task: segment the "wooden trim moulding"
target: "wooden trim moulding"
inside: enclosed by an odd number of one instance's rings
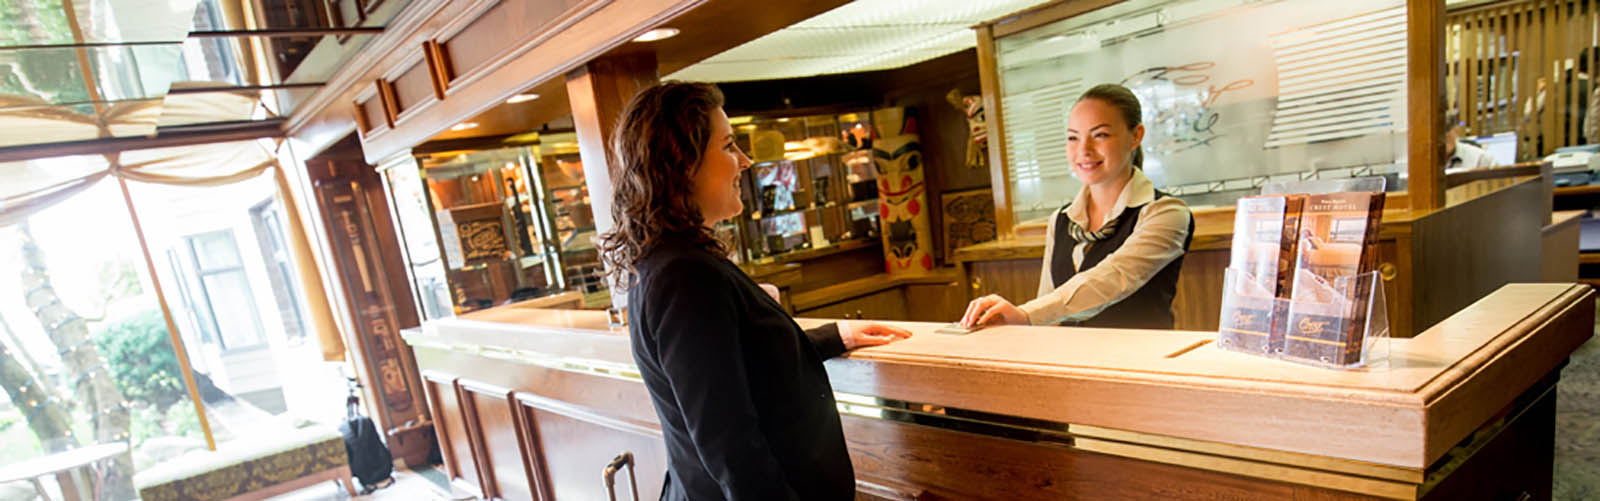
[[[594,59],[630,41],[639,35],[703,4],[707,0],[678,0],[661,6],[659,10],[642,14],[617,12],[615,16],[626,20],[628,28],[596,35],[590,30],[565,29],[551,32],[561,43],[587,40],[580,45],[570,44],[550,47],[548,51],[532,51],[528,41],[506,53],[517,55],[494,67],[483,77],[504,76],[504,72],[515,72],[521,85],[509,92],[492,85],[478,87],[458,79],[447,94],[469,96],[452,106],[436,106],[427,112],[428,119],[415,121],[375,141],[366,141],[362,144],[364,154],[369,161],[375,162],[433,136],[444,130],[439,124],[451,124],[477,115],[503,103],[503,99],[532,85],[545,82],[564,75]],[[644,7],[652,4],[643,0],[606,0],[607,11]],[[555,57],[561,58],[561,63],[549,63]],[[586,19],[573,26],[585,26]]]
[[[993,27],[994,38],[1001,38],[1024,31],[1066,19],[1123,2],[1124,0],[1067,0],[1025,10],[984,24]]]
[[[1410,206],[1413,210],[1430,210],[1444,207],[1444,190],[1442,164],[1443,145],[1444,65],[1444,0],[1407,0],[1407,36],[1408,128],[1407,133]]]
[[[514,411],[512,397],[514,393],[512,390],[490,384],[458,377],[457,383],[463,402],[464,413],[471,412],[471,427],[469,433],[473,438],[479,467],[481,488],[485,499],[498,499],[501,494],[498,489],[498,481],[493,468],[489,464],[492,459],[487,449],[486,437],[482,428],[477,399],[481,397],[493,398],[506,401],[508,407]]]
[[[377,35],[327,80],[326,85],[292,113],[285,131],[295,131],[306,125],[349,89],[357,85],[363,76],[425,25],[430,18],[451,4],[450,0],[413,0],[387,23],[385,31]]]
[[[449,79],[449,60],[448,55],[444,53],[440,44],[433,40],[425,40],[422,45],[431,80],[434,95],[437,100],[445,100]]]
[[[435,370],[425,369],[420,372],[424,391],[430,411],[435,418],[435,435],[442,454],[453,455],[451,444],[444,422],[440,418],[446,415],[443,411],[438,388],[442,386],[447,386],[453,389],[457,377]],[[454,461],[445,461],[447,477],[451,479],[459,477],[459,458]]]
[[[454,388],[462,416],[463,424],[466,430],[468,443],[473,459],[478,478],[478,492],[474,493],[478,497],[486,499],[495,499],[496,495],[493,491],[494,481],[492,468],[487,463],[488,456],[484,437],[481,429],[476,400],[476,393],[463,384],[463,378],[456,378]]]
[[[1006,160],[1005,132],[1003,122],[1003,112],[995,40],[992,26],[984,25],[976,28],[978,69],[988,140],[988,155],[992,191],[994,198],[996,233],[1000,239],[1013,239],[1014,216],[1011,209],[1012,190]]]
[[[420,51],[409,57],[385,74],[381,80],[383,86],[389,91],[390,101],[394,105],[393,116],[393,122],[397,124],[402,122],[415,115],[420,111],[444,99],[439,94],[436,79],[431,70],[431,65],[423,70],[429,72],[430,85],[435,91],[424,96],[413,103],[400,103],[395,84],[398,80],[418,66],[428,64],[427,47],[420,47]],[[401,104],[409,105],[402,110]]]
[[[512,391],[506,396],[512,413],[512,420],[525,474],[531,484],[530,487],[538,500],[554,500],[554,494],[550,483],[548,469],[544,463],[543,445],[539,437],[538,429],[539,425],[532,415],[533,408],[523,403],[518,397],[518,392]]]
[[[485,60],[476,67],[468,69],[449,68],[451,74],[456,76],[448,82],[445,91],[447,96],[453,94],[458,89],[482,78],[494,69],[523,54],[534,49],[574,24],[586,18],[612,2],[612,0],[584,0],[584,3],[572,7],[542,26],[528,29],[530,37],[514,42],[515,50],[510,50]],[[479,13],[448,36],[438,37],[441,52],[449,53],[444,48],[454,36],[478,19],[484,13]],[[493,0],[489,5],[497,4],[501,0]],[[490,7],[485,7],[485,13]]]

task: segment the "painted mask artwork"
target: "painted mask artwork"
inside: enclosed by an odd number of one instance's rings
[[[981,96],[975,95],[962,95],[959,89],[952,89],[945,97],[950,104],[964,114],[968,125],[969,139],[967,146],[965,165],[970,168],[978,169],[987,167],[987,126]]]
[[[928,273],[933,267],[931,225],[927,212],[922,155],[914,120],[905,118],[905,110],[901,108],[889,108],[873,112],[874,124],[881,136],[872,142],[873,163],[877,171],[880,202],[880,215],[887,273],[891,275],[912,275]]]

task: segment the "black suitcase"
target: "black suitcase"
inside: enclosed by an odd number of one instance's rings
[[[370,493],[380,487],[387,486],[379,485],[388,479],[392,484],[393,462],[391,453],[382,440],[372,420],[360,414],[358,400],[352,387],[352,394],[347,400],[347,420],[340,425],[352,475],[362,484],[364,494]]]

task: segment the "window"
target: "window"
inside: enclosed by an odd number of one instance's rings
[[[260,321],[238,249],[231,230],[223,230],[185,237],[200,283],[201,295],[205,299],[195,306],[213,320],[211,326],[224,350],[235,350],[260,347],[265,344]]]
[[[250,209],[251,218],[280,315],[283,320],[285,335],[290,339],[302,339],[305,335],[305,323],[303,309],[300,303],[301,289],[293,271],[293,265],[288,251],[279,208],[274,199],[269,198]]]

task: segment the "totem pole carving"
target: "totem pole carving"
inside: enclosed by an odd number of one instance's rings
[[[929,273],[933,267],[931,225],[927,212],[922,155],[914,119],[906,118],[905,108],[895,107],[874,111],[873,116],[874,126],[881,136],[872,143],[873,160],[877,171],[879,188],[881,233],[883,241],[887,273],[891,275],[916,275]]]

